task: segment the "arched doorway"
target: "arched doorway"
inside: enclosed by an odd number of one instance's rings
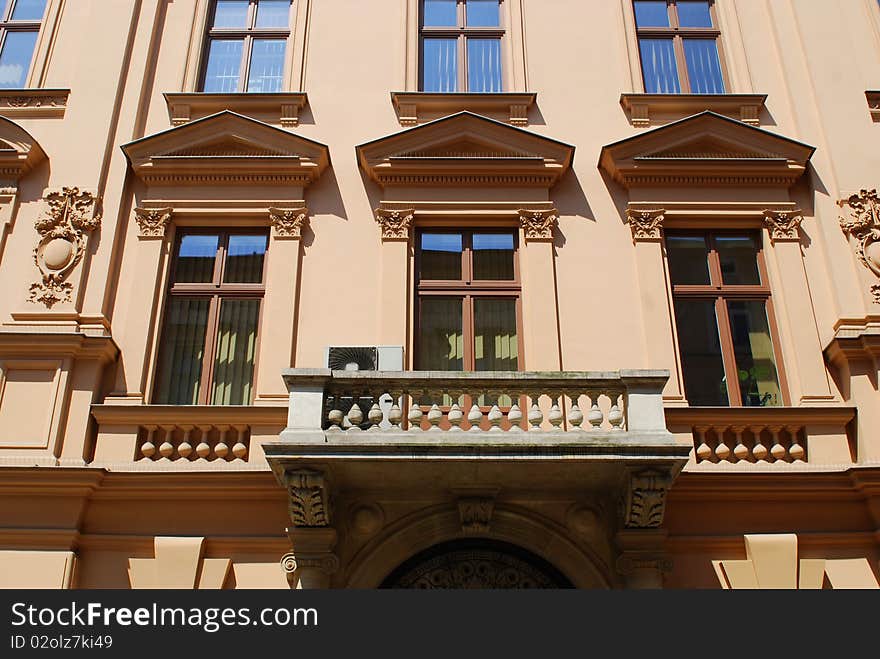
[[[542,558],[511,544],[494,540],[475,539],[453,541],[436,545],[411,557],[392,572],[381,584],[380,588],[445,589],[519,589],[572,588],[570,581],[558,570]]]

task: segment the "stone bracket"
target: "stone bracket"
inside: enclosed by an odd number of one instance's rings
[[[284,473],[284,483],[289,495],[288,507],[290,518],[294,528],[304,528],[325,527],[329,526],[331,517],[329,495],[329,483],[323,472],[303,469],[302,470],[288,471]]]
[[[666,498],[667,492],[673,481],[673,475],[669,469],[653,468],[640,471],[630,471],[628,477],[628,481],[622,507],[623,527],[630,529],[645,529],[658,528],[662,525],[665,512]]]

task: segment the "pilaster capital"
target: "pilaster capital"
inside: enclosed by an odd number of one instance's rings
[[[138,237],[143,239],[146,238],[164,238],[167,227],[170,223],[173,213],[173,208],[169,207],[154,209],[136,207],[134,210],[135,217],[135,221],[138,227]]]
[[[763,211],[764,218],[763,222],[769,233],[772,242],[788,241],[797,242],[800,240],[799,231],[800,226],[803,221],[803,215],[801,209],[780,210],[772,209],[768,209]]]
[[[632,232],[634,242],[640,241],[657,240],[662,239],[662,227],[665,217],[666,209],[646,209],[648,210],[628,208],[626,212],[626,223],[629,225]]]
[[[308,220],[308,208],[304,207],[290,208],[285,208],[269,207],[269,217],[272,228],[272,239],[290,239],[297,240],[301,239],[302,231]]]
[[[557,208],[543,210],[523,209],[518,210],[520,225],[524,233],[525,240],[528,242],[533,241],[552,241],[554,237],[554,231],[559,217]]]
[[[388,240],[409,240],[411,231],[414,221],[414,209],[393,209],[377,208],[375,211],[375,219],[381,228],[381,236],[383,241]]]

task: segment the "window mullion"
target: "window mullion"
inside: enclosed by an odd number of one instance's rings
[[[206,325],[206,334],[203,351],[201,375],[198,400],[198,404],[203,405],[209,404],[215,358],[216,340],[219,322],[221,297],[218,293],[211,297],[208,318]]]

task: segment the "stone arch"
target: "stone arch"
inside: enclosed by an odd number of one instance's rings
[[[445,506],[424,509],[407,516],[388,526],[357,553],[351,562],[344,585],[349,588],[377,588],[400,566],[413,557],[437,545],[457,540],[477,538],[516,546],[548,563],[576,588],[610,588],[615,584],[609,567],[594,553],[577,545],[562,527],[530,511],[496,505],[489,531],[475,535],[463,532],[459,511]]]

